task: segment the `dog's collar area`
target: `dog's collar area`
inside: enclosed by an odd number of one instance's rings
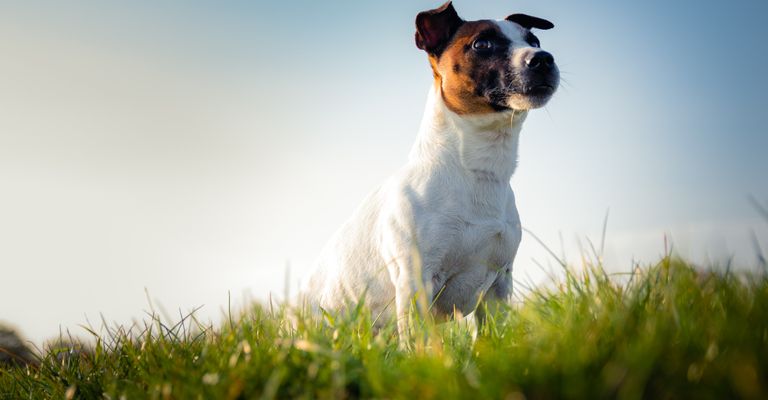
[[[524,110],[509,109],[501,112],[487,114],[467,115],[457,114],[444,105],[444,111],[452,122],[453,126],[461,130],[470,130],[478,132],[491,132],[496,134],[496,136],[507,136],[517,129],[514,129],[523,123],[527,115],[528,111]]]

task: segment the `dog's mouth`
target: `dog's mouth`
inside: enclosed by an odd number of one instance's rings
[[[508,98],[507,105],[508,107],[513,109],[528,110],[543,107],[551,98],[557,89],[558,82],[555,78],[554,80],[545,80],[537,82],[524,86],[523,89],[513,94]]]
[[[531,87],[526,90],[523,94],[527,96],[533,96],[537,97],[550,96],[555,92],[555,88],[552,84],[542,83],[544,84],[539,84]]]

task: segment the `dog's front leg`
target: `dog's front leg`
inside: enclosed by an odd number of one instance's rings
[[[499,271],[499,275],[495,280],[488,290],[482,294],[475,311],[475,317],[478,333],[482,333],[484,329],[489,323],[489,319],[492,315],[495,318],[504,317],[504,311],[507,310],[512,291],[512,279],[511,268],[503,268]]]
[[[425,286],[422,271],[422,267],[420,259],[416,254],[401,261],[397,267],[399,271],[394,282],[396,291],[396,309],[398,332],[401,347],[407,347],[413,337],[413,330],[422,319],[427,317],[428,303],[427,289]]]
[[[423,203],[421,196],[411,188],[405,187],[396,191],[399,195],[390,199],[382,216],[383,220],[378,226],[380,230],[379,245],[384,260],[391,260],[387,263],[391,281],[395,289],[395,305],[400,347],[409,347],[416,324],[428,317],[429,305],[433,298],[431,273],[444,257],[447,248],[441,247],[443,242],[429,229],[436,226],[437,222],[423,209],[413,205]]]

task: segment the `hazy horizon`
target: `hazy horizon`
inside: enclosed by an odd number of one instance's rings
[[[415,13],[438,6],[439,2],[402,0],[390,2],[204,2],[7,2],[0,5],[0,161],[0,322],[9,322],[37,344],[65,329],[86,337],[79,324],[105,320],[126,323],[149,308],[144,289],[172,315],[204,305],[200,317],[217,319],[229,299],[282,297],[288,264],[292,286],[306,274],[320,248],[365,196],[405,161],[419,124],[432,76],[425,56],[413,43]],[[522,133],[519,166],[512,180],[523,225],[574,263],[580,260],[579,240],[599,242],[605,213],[609,211],[605,261],[613,270],[629,270],[632,261],[653,262],[664,252],[665,235],[680,254],[702,264],[757,266],[753,232],[765,252],[768,247],[768,224],[748,202],[748,195],[767,204],[768,138],[762,113],[768,91],[765,13],[768,3],[755,0],[729,2],[551,2],[487,0],[453,2],[464,19],[501,18],[516,11],[550,19],[557,27],[537,34],[544,48],[554,54],[565,82],[546,109],[531,112]],[[532,236],[525,234],[514,267],[515,280],[540,282],[547,276],[537,264],[555,265]]]

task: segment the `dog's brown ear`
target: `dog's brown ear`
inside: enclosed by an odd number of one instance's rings
[[[513,14],[506,17],[506,20],[516,23],[527,29],[531,29],[534,28],[539,29],[546,30],[554,28],[554,24],[547,20],[523,14]]]
[[[464,22],[458,15],[453,6],[451,0],[441,6],[435,9],[419,13],[416,18],[416,30],[415,39],[417,47],[433,55],[439,56],[445,48],[451,38]]]

